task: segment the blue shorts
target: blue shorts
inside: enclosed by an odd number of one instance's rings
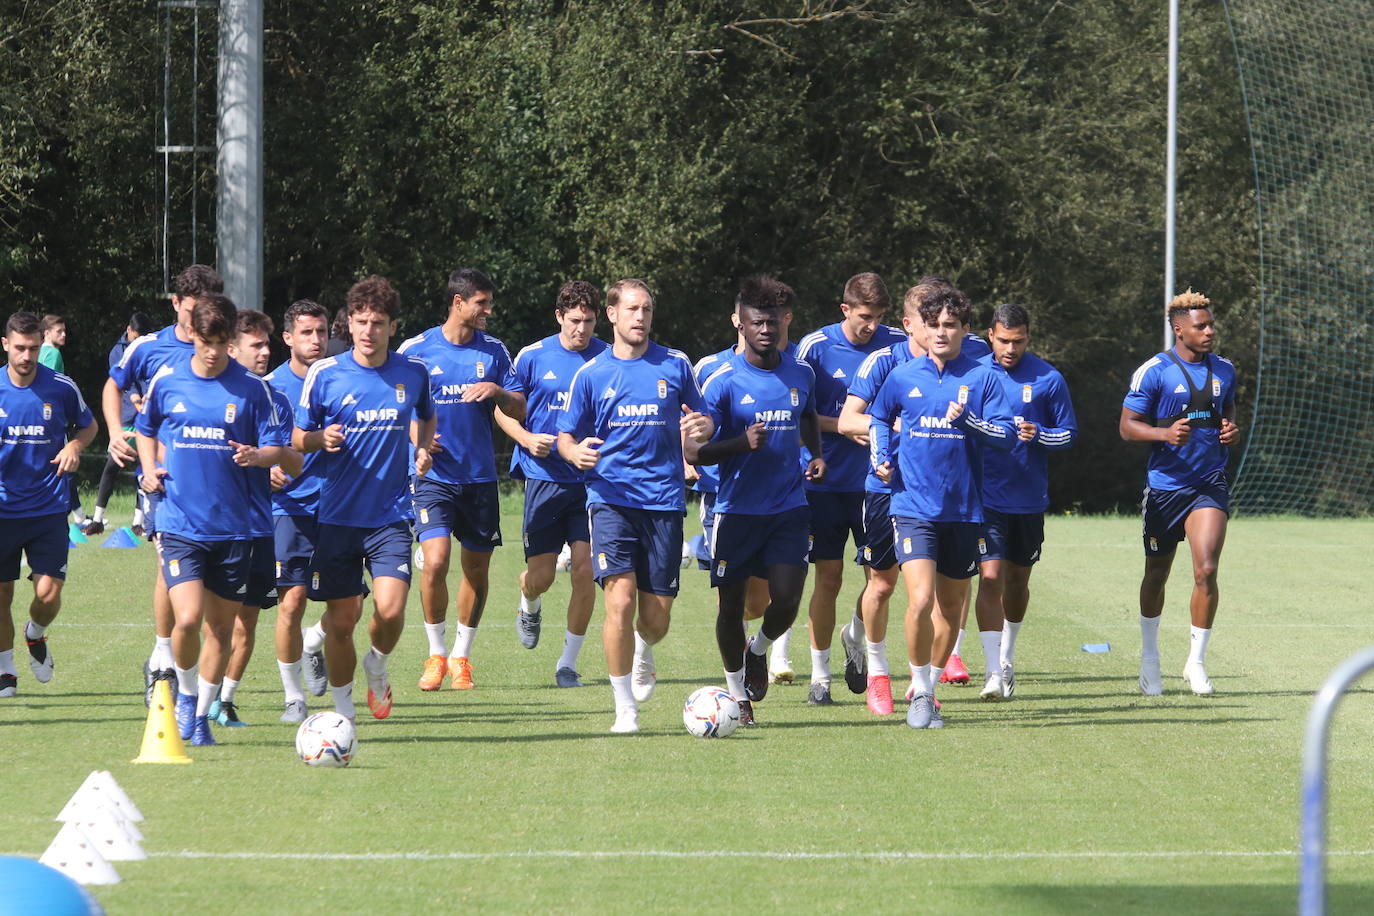
[[[588,505],[594,578],[601,586],[609,576],[634,573],[639,591],[675,598],[678,592],[682,553],[683,514],[673,510],[648,510],[594,502]]]
[[[271,536],[258,538],[253,541],[247,589],[242,602],[245,606],[258,608],[271,608],[277,604],[278,597],[275,568],[275,540]]]
[[[53,514],[33,517],[0,519],[0,582],[13,582],[19,578],[21,554],[26,555],[32,575],[42,575],[64,580],[66,575],[70,543],[65,511]]]
[[[1006,560],[1019,566],[1030,567],[1040,558],[1044,537],[1044,513],[1005,513],[984,507],[984,532],[979,541],[980,561]]]
[[[252,539],[202,542],[168,532],[159,532],[158,537],[158,551],[165,583],[169,589],[189,581],[199,580],[207,590],[225,600],[240,602],[245,601],[252,558],[253,543]]]
[[[891,494],[887,492],[865,492],[864,497],[864,532],[856,557],[857,564],[881,571],[893,568],[897,562],[893,538],[890,512]]]
[[[417,540],[423,541],[435,537],[456,537],[465,549],[480,552],[490,552],[502,544],[498,485],[496,481],[465,484],[444,483],[421,477],[412,479],[412,496],[416,523],[415,528]]]
[[[808,559],[812,562],[819,560],[837,560],[844,558],[846,542],[851,535],[856,546],[863,543],[864,525],[864,492],[839,492],[807,490],[806,494],[811,513],[811,546]]]
[[[1143,545],[1147,557],[1171,555],[1185,536],[1185,522],[1191,512],[1204,508],[1217,508],[1229,514],[1229,486],[1224,469],[1218,469],[1193,486],[1170,490],[1146,488],[1142,505]]]
[[[911,517],[893,516],[892,520],[897,560],[903,564],[911,560],[930,559],[936,561],[936,572],[950,579],[968,579],[976,574],[978,565],[978,541],[982,527],[980,523],[966,522],[934,522]]]
[[[736,582],[751,576],[766,577],[769,568],[778,565],[806,566],[810,510],[805,506],[768,516],[721,513],[716,516],[711,549],[711,585],[716,586]]]
[[[559,482],[527,478],[524,493],[524,550],[526,559],[538,555],[559,553],[565,543],[569,545],[576,541],[588,541],[590,537],[587,515],[585,485],[577,482]]]
[[[318,522],[314,516],[301,516],[283,515],[274,517],[274,540],[276,567],[276,585],[279,590],[308,585],[309,577],[309,565],[314,552],[318,531]]]
[[[149,494],[139,486],[137,493],[139,504],[143,512],[143,527],[145,539],[153,542],[156,532],[156,520],[157,510],[164,497],[164,490]],[[141,476],[137,476],[135,480],[141,480]]]
[[[397,521],[377,528],[323,524],[319,525],[315,550],[310,565],[308,596],[311,600],[324,601],[366,595],[367,589],[363,578],[364,566],[374,580],[379,577],[394,577],[409,583],[411,579],[411,532],[407,522]]]
[[[715,518],[715,505],[718,494],[713,491],[701,491],[700,496],[700,505],[699,516],[703,531],[703,539],[709,550],[713,542]],[[707,570],[711,569],[711,562],[697,557],[698,570]]]

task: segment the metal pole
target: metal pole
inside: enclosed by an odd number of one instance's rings
[[[241,308],[260,309],[263,303],[263,152],[262,147],[263,27],[262,0],[222,0],[220,7],[220,41],[218,71],[219,110],[218,115],[218,191],[217,232],[219,269],[225,281],[225,293]]]
[[[1330,726],[1337,705],[1354,681],[1374,667],[1374,646],[1356,654],[1339,666],[1326,681],[1316,696],[1308,718],[1303,764],[1301,810],[1301,841],[1299,908],[1300,916],[1320,916],[1325,912],[1326,868],[1326,805],[1327,749]]]
[[[1166,310],[1174,296],[1175,266],[1176,179],[1177,151],[1177,114],[1179,35],[1179,0],[1170,0],[1169,12],[1168,63],[1168,95],[1166,159],[1165,271],[1164,298]],[[1166,314],[1163,324],[1164,351],[1173,346],[1172,328]]]

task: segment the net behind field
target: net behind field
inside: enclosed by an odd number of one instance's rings
[[[1366,0],[1321,0],[1297,5],[1276,0],[1228,0],[1248,114],[1259,198],[1261,269],[1261,333],[1254,413],[1235,488],[1235,506],[1240,512],[1340,516],[1374,512],[1374,425],[1369,408],[1374,398],[1374,143],[1374,6]]]

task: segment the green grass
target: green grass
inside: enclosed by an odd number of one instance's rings
[[[5,852],[38,856],[58,830],[52,819],[91,769],[109,769],[141,808],[148,861],[117,864],[123,883],[93,890],[110,912],[453,912],[460,909],[584,911],[904,910],[923,912],[1291,912],[1295,904],[1298,778],[1304,722],[1313,692],[1338,662],[1374,639],[1363,569],[1374,540],[1374,521],[1239,520],[1232,527],[1222,567],[1222,606],[1209,660],[1218,696],[1193,698],[1177,676],[1187,649],[1186,560],[1181,556],[1161,633],[1167,694],[1143,699],[1136,688],[1136,591],[1141,561],[1136,519],[1050,519],[1045,561],[1036,570],[1030,619],[1018,645],[1018,696],[1009,704],[981,705],[973,688],[944,688],[946,731],[912,733],[897,716],[876,721],[838,679],[836,708],[807,708],[804,685],[774,688],[758,709],[763,726],[714,743],[690,738],[680,725],[680,702],[694,686],[723,682],[713,637],[713,599],[703,573],[689,573],[659,658],[660,692],[642,711],[642,735],[610,736],[611,705],[596,619],[579,667],[591,687],[569,691],[552,688],[566,581],[546,599],[544,640],[534,652],[518,647],[512,625],[519,567],[517,498],[506,498],[508,546],[496,553],[491,601],[474,652],[477,691],[422,694],[414,686],[425,649],[416,594],[412,593],[408,630],[392,660],[397,709],[385,723],[361,718],[359,756],[348,770],[310,770],[294,758],[291,727],[277,723],[281,702],[267,612],[240,700],[249,729],[217,731],[221,746],[193,750],[193,766],[133,765],[144,723],[139,668],[151,645],[147,597],[153,551],[74,549],[64,609],[50,635],[58,673],[46,687],[35,683],[20,658],[20,695],[0,702],[0,748],[5,764]],[[1367,760],[1374,738],[1374,704],[1365,690],[1347,698],[1333,733],[1330,841],[1330,861],[1332,911],[1356,909],[1374,898],[1374,778]],[[798,631],[792,661],[807,670],[806,633]],[[861,577],[848,573],[841,607],[851,606]],[[965,657],[980,672],[981,651],[971,636]],[[1111,642],[1104,656],[1079,651],[1087,642]],[[187,858],[181,852],[244,854],[239,858]]]

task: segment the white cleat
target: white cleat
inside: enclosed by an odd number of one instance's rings
[[[629,707],[617,710],[615,721],[611,728],[611,733],[622,734],[635,733],[640,730],[637,708]]]
[[[1002,699],[1010,699],[1015,695],[1016,685],[1014,672],[1012,664],[1002,665],[1001,673],[1002,679]]]
[[[1006,690],[1002,674],[998,671],[989,674],[980,693],[980,699],[989,702],[998,702],[1007,697]]]
[[[1157,696],[1162,694],[1163,686],[1160,665],[1160,659],[1156,658],[1142,658],[1140,668],[1139,683],[1142,694],[1148,696]]]
[[[656,686],[656,666],[651,657],[647,659],[636,657],[633,665],[631,685],[632,695],[637,703],[644,703],[652,697]]]
[[[1201,696],[1214,694],[1214,689],[1202,663],[1188,663],[1183,670],[1183,676],[1188,682],[1193,694]]]

